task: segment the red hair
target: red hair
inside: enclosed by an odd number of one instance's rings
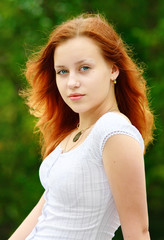
[[[141,69],[134,63],[130,57],[126,46],[110,24],[100,15],[83,14],[58,26],[51,34],[48,42],[45,47],[44,47],[27,62],[26,77],[29,82],[31,87],[22,92],[22,95],[26,97],[28,105],[32,114],[39,118],[36,126],[38,127],[41,134],[42,144],[42,154],[44,159],[74,128],[75,128],[78,122],[79,118],[78,114],[74,112],[65,104],[58,91],[55,79],[56,75],[54,68],[54,62],[53,58],[55,49],[60,43],[72,38],[79,36],[86,36],[94,40],[100,48],[103,56],[106,60],[114,63],[119,69],[119,74],[115,88],[115,93],[118,106],[120,111],[128,117],[132,123],[141,133],[145,143],[145,147],[152,139],[152,131],[154,124],[153,114],[150,111],[146,94],[146,83],[142,75]]]

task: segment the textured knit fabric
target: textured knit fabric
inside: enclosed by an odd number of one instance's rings
[[[26,240],[111,240],[120,224],[119,218],[108,180],[103,165],[102,154],[105,143],[110,136],[117,134],[124,134],[130,136],[138,141],[143,151],[144,151],[144,143],[140,133],[124,116],[118,113],[108,112],[101,117],[96,123],[87,137],[82,144],[69,152],[63,153],[60,145],[45,158],[40,167],[40,179],[42,184],[45,189],[44,198],[45,196],[45,203],[37,224]]]

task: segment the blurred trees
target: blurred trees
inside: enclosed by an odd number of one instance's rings
[[[37,139],[33,134],[33,128],[36,120],[28,114],[28,110],[23,101],[18,95],[18,91],[26,86],[26,82],[22,73],[29,54],[39,46],[45,43],[49,34],[55,25],[59,24],[68,18],[86,11],[92,13],[102,12],[115,27],[127,44],[131,46],[133,50],[135,59],[139,62],[145,62],[145,77],[150,87],[150,95],[151,105],[155,113],[156,119],[156,127],[154,144],[150,146],[145,157],[150,223],[150,230],[152,239],[159,240],[164,240],[163,226],[164,206],[164,164],[163,160],[164,152],[164,139],[162,135],[162,131],[164,123],[164,60],[163,56],[164,48],[164,1],[160,0],[140,0],[136,1],[128,0],[112,0],[108,1],[104,0],[99,1],[95,0],[90,1],[86,0],[73,0],[69,1],[63,0],[50,1],[42,0],[6,0],[0,2],[0,30],[1,34],[0,41],[0,164],[1,168],[0,181],[1,192],[0,199],[0,239],[6,239],[22,221],[36,203],[41,195],[43,191],[38,178],[38,169],[41,161],[40,154],[40,150]],[[119,231],[116,239],[122,239]]]

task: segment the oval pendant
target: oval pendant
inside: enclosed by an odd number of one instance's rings
[[[73,139],[73,142],[76,142],[80,137],[82,133],[82,131],[81,131],[77,133]]]

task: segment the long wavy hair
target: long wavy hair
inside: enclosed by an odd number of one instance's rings
[[[128,48],[110,24],[106,20],[104,17],[99,14],[83,14],[75,18],[69,20],[56,27],[51,33],[47,44],[38,52],[32,55],[30,59],[28,60],[25,74],[30,86],[20,93],[26,98],[26,103],[30,108],[30,112],[38,118],[36,126],[40,133],[42,152],[43,159],[76,127],[79,120],[79,116],[69,108],[60,96],[56,83],[56,74],[54,68],[54,60],[53,58],[55,49],[60,43],[79,36],[86,36],[94,40],[96,44],[100,47],[103,56],[106,61],[112,61],[119,69],[119,74],[115,88],[115,93],[118,106],[120,111],[128,117],[132,123],[140,132],[144,140],[145,146],[152,140],[152,136],[154,123],[153,115],[149,108],[147,94],[146,82],[143,77],[143,73],[142,69],[138,67],[132,59]]]

